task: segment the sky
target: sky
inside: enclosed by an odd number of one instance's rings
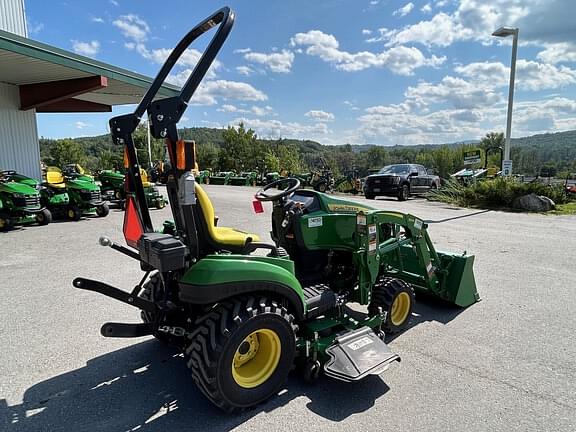
[[[406,145],[455,142],[478,139],[488,132],[505,130],[512,38],[496,38],[490,34],[502,25],[520,28],[512,133],[513,137],[576,129],[576,27],[573,20],[573,0],[295,0],[289,1],[229,0],[228,4],[236,13],[236,22],[228,39],[179,124],[185,127],[225,127],[243,122],[261,137],[312,139],[325,144],[355,144]],[[25,0],[29,37],[37,40],[153,77],[174,45],[194,25],[225,4],[214,1],[177,1],[95,0],[88,2]],[[131,111],[133,106],[122,106],[104,114],[38,114],[39,135],[54,138],[106,134],[109,117]],[[185,54],[169,78],[172,83],[183,84],[209,38],[205,36]]]

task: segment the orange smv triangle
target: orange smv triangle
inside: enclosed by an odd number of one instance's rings
[[[143,233],[142,223],[135,205],[134,198],[132,195],[128,195],[126,199],[126,208],[124,218],[123,231],[126,241],[128,245],[134,248],[138,247],[137,243]]]

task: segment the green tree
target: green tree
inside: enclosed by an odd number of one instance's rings
[[[67,164],[74,163],[85,165],[87,158],[83,148],[78,141],[70,139],[60,139],[62,140],[57,140],[52,143],[49,150],[50,156],[49,162],[55,166],[62,167]]]
[[[215,170],[217,169],[220,152],[220,150],[217,146],[210,142],[202,144],[196,144],[196,151],[197,161],[200,170],[209,169]]]
[[[257,161],[253,159],[258,143],[256,133],[251,129],[246,129],[243,123],[240,123],[237,128],[230,126],[223,133],[224,144],[219,159],[221,169],[226,170],[233,170],[240,171],[244,169],[252,169],[256,166]]]

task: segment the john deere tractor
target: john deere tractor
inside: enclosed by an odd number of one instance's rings
[[[63,217],[73,220],[79,220],[83,214],[96,214],[101,217],[107,216],[109,212],[108,204],[101,199],[100,190],[99,186],[93,181],[88,180],[65,178],[61,170],[56,167],[47,167],[46,174],[46,180],[43,185],[46,189],[47,204],[55,217]]]
[[[128,292],[99,281],[76,277],[73,287],[100,293],[140,309],[142,324],[105,323],[100,330],[105,337],[137,337],[151,335],[182,350],[196,386],[213,403],[227,412],[253,406],[276,394],[295,363],[311,381],[321,373],[338,380],[353,381],[382,372],[401,358],[384,343],[385,334],[403,331],[409,323],[417,293],[423,292],[464,308],[479,300],[472,270],[474,256],[436,252],[424,221],[412,215],[376,209],[309,190],[299,190],[299,179],[285,178],[266,185],[256,195],[256,200],[272,202],[271,227],[272,243],[261,240],[258,235],[216,225],[214,207],[207,193],[198,185],[190,171],[194,164],[194,142],[179,139],[177,123],[232,28],[235,15],[224,7],[192,29],[177,45],[133,113],[115,117],[109,121],[114,144],[123,146],[128,158],[126,210],[123,230],[127,247],[102,237],[99,242],[135,259],[145,274],[139,284]],[[146,202],[132,133],[147,112],[152,136],[165,139],[171,162],[167,191],[174,220],[161,233],[154,230]],[[155,100],[160,86],[189,45],[201,35],[216,26],[216,32],[178,96]],[[366,304],[368,313],[353,317],[348,307],[350,303]]]
[[[28,182],[28,178],[11,170],[0,171],[0,231],[5,231],[16,225],[22,225],[36,222],[40,225],[48,225],[52,220],[52,216],[49,210],[42,206],[40,198],[40,194],[34,183]]]

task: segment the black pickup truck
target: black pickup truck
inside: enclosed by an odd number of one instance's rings
[[[366,177],[364,185],[364,194],[367,199],[373,199],[377,196],[395,196],[401,201],[407,200],[410,195],[421,194],[440,186],[440,177],[429,173],[424,166],[415,164],[396,164],[386,166],[377,173]]]

